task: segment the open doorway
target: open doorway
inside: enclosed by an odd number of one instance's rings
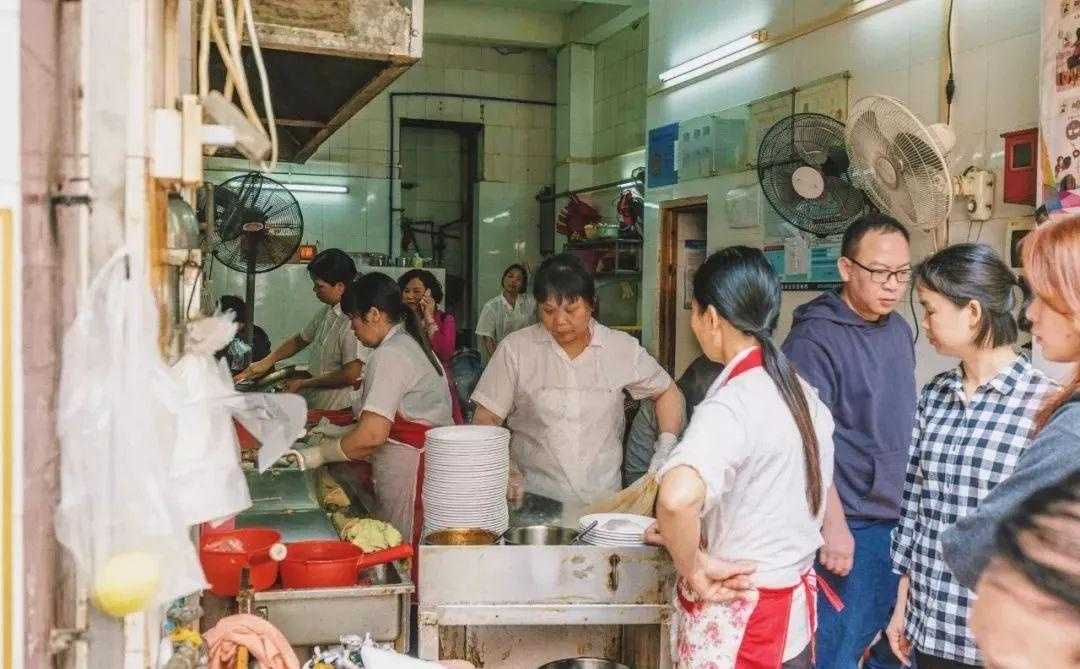
[[[445,310],[455,316],[460,330],[467,330],[473,308],[473,287],[470,280],[473,274],[474,254],[473,247],[474,185],[478,178],[478,151],[481,124],[401,119],[402,256],[406,255],[408,245],[412,247],[433,266],[445,269]]]
[[[707,212],[707,198],[703,196],[672,201],[661,205],[659,325],[661,362],[676,378],[702,353],[690,326],[693,275],[706,258]]]

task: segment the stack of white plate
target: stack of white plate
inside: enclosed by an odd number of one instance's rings
[[[501,534],[509,527],[509,518],[506,496],[509,467],[509,450],[510,432],[506,428],[483,426],[451,426],[432,429],[426,433],[425,476],[423,491],[424,515],[424,534],[448,528],[482,528]]]
[[[639,546],[645,544],[644,533],[656,520],[650,517],[629,514],[609,513],[600,513],[583,516],[579,522],[580,528],[583,532],[596,521],[596,526],[582,537],[582,543],[599,546]]]

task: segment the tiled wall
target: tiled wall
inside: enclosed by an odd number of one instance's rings
[[[594,158],[604,158],[623,154],[639,148],[645,144],[645,87],[649,25],[647,19],[642,19],[597,45],[595,51],[595,81],[593,107],[594,121]]]
[[[850,71],[850,100],[879,92],[900,98],[928,122],[938,122],[939,78],[944,53],[944,3],[937,0],[908,0],[896,6],[826,28],[787,43],[745,63],[679,89],[653,95],[648,101],[647,126],[653,128],[742,104],[842,71]],[[960,139],[950,158],[954,167],[979,166],[999,173],[994,220],[973,230],[972,237],[1002,248],[1008,219],[1032,214],[1032,208],[1001,203],[1002,132],[1036,126],[1040,15],[1040,0],[956,0],[954,24],[957,92],[951,122]],[[771,0],[748,4],[738,0],[651,0],[649,79],[655,85],[659,71],[761,28],[779,35],[848,4],[847,0]],[[660,202],[702,194],[709,196],[709,248],[714,249],[734,243],[761,244],[760,228],[732,230],[725,219],[721,202],[731,187],[757,183],[753,175],[743,174],[692,181],[648,192],[645,276],[644,306],[645,342],[656,347],[658,220]],[[922,339],[918,353],[920,381],[953,362],[938,357]],[[787,332],[793,307],[813,297],[810,293],[786,293],[779,337]],[[964,241],[968,236],[967,216],[959,205],[953,208],[952,241]],[[931,252],[926,235],[916,233],[913,248],[916,259]]]
[[[545,51],[531,50],[502,54],[492,48],[425,42],[423,59],[361,110],[337,132],[303,165],[282,164],[276,177],[286,181],[348,185],[349,194],[297,194],[305,216],[305,240],[324,248],[336,246],[347,250],[387,252],[389,245],[389,190],[393,182],[396,207],[403,206],[398,182],[388,178],[390,136],[389,92],[433,92],[502,97],[553,102],[555,85],[554,59]],[[413,96],[395,98],[395,118],[481,123],[481,185],[492,196],[479,200],[476,215],[478,232],[476,258],[499,258],[534,237],[538,211],[534,196],[542,185],[553,183],[555,107],[479,100]],[[276,285],[278,272],[259,277],[261,287],[256,307],[273,341],[298,331],[310,312],[274,297],[287,293],[292,281],[281,274],[281,286]],[[210,158],[211,180],[216,181],[249,168],[246,161]],[[425,151],[398,150],[406,182],[411,170],[425,172]],[[242,279],[218,266],[213,284],[216,290],[242,285]],[[432,198],[425,196],[423,207],[447,214],[445,194]],[[503,220],[514,211],[514,226],[492,226],[484,221]],[[393,253],[397,254],[398,229],[395,224]],[[448,185],[441,180],[436,191]],[[399,135],[394,144],[401,147]],[[535,240],[530,251],[535,255]]]

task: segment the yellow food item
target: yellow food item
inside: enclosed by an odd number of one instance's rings
[[[392,526],[384,522],[373,519],[354,519],[347,523],[341,532],[342,539],[352,543],[367,553],[394,547],[402,544],[402,534]]]
[[[100,610],[115,617],[119,617],[145,610],[150,603],[159,586],[161,576],[158,557],[150,553],[135,551],[114,555],[98,571],[94,578],[92,591],[94,602]]]
[[[331,511],[349,507],[350,503],[349,499],[343,488],[329,474],[322,472],[319,477],[318,482],[318,497],[323,507]]]

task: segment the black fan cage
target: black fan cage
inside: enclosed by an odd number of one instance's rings
[[[779,216],[797,229],[819,237],[826,237],[843,233],[848,226],[868,211],[867,198],[854,184],[845,147],[844,124],[829,116],[813,113],[800,113],[785,118],[773,125],[766,133],[759,147],[757,166],[759,182],[769,204]],[[795,171],[803,167],[815,168],[822,176],[825,189],[819,198],[806,198],[797,193],[792,182]]]
[[[257,171],[229,179],[214,188],[214,231],[212,239],[212,250],[215,258],[236,271],[260,273],[273,270],[286,263],[294,254],[301,243],[303,232],[303,217],[299,203],[287,187]]]

